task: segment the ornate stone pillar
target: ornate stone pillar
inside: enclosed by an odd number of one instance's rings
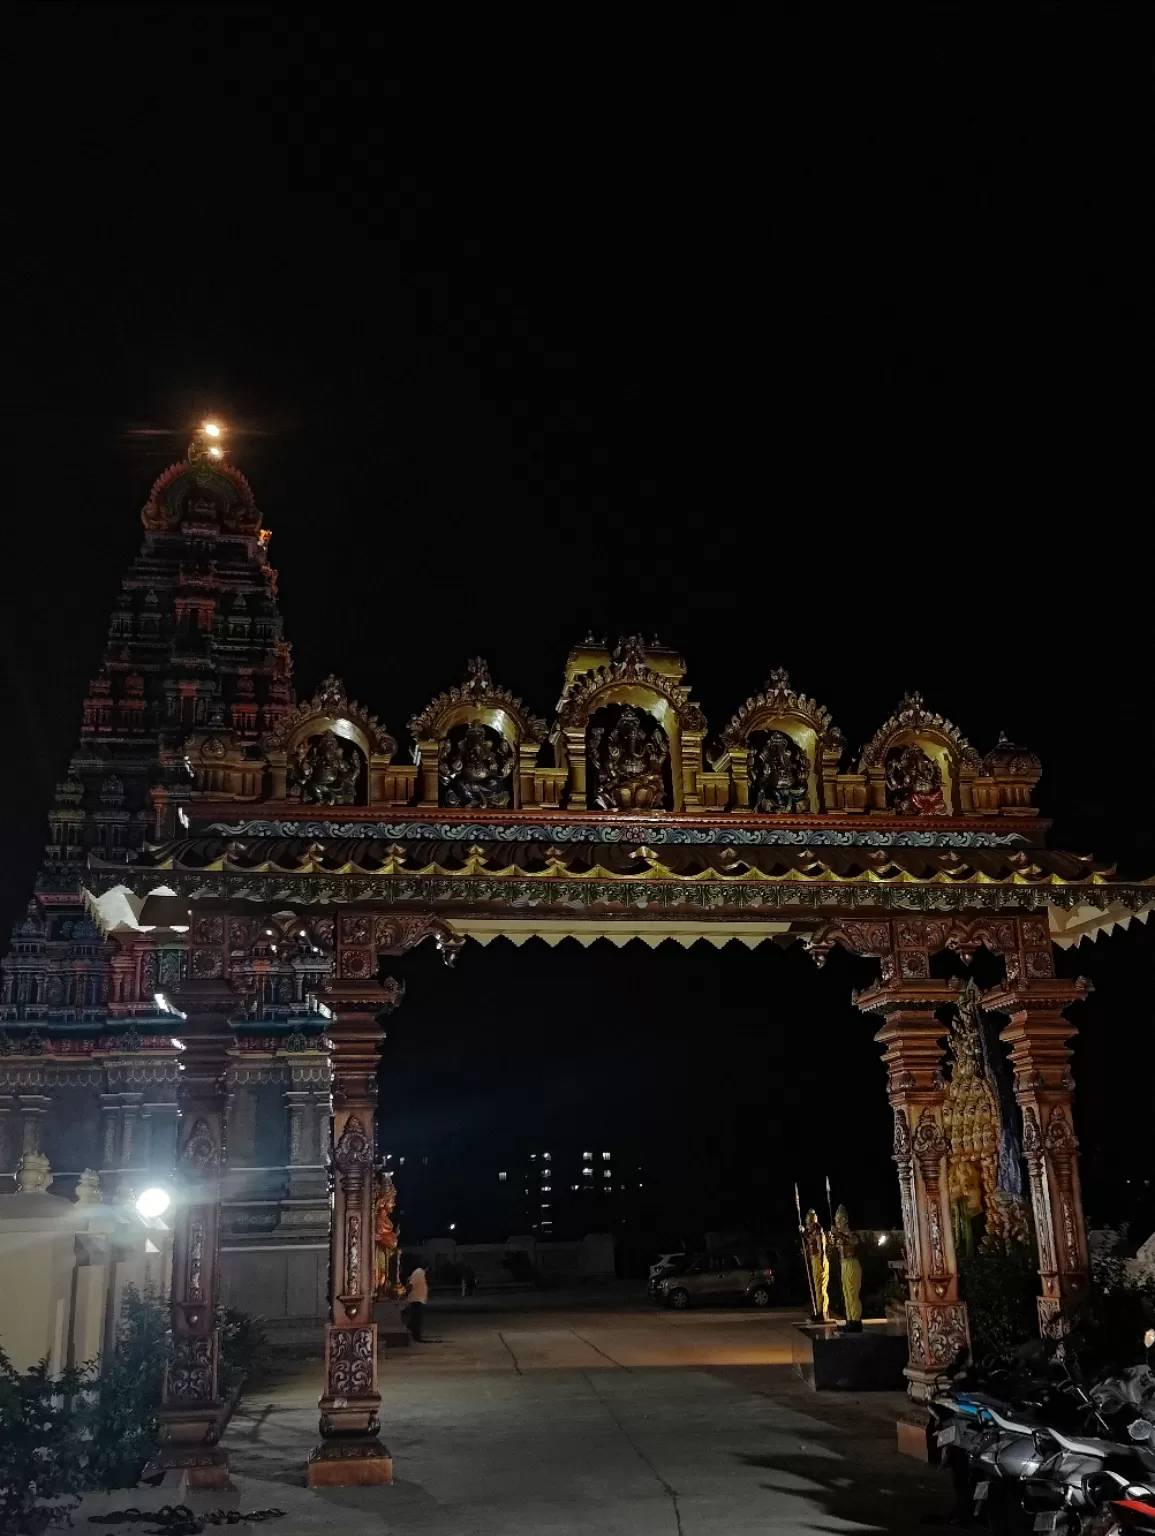
[[[51,1103],[49,1095],[22,1093],[19,1097],[19,1105],[22,1123],[21,1144],[23,1154],[39,1154],[42,1149],[42,1132],[44,1117]]]
[[[11,1112],[14,1099],[9,1095],[0,1095],[0,1174],[8,1172],[15,1164],[17,1160],[10,1131],[12,1120]]]
[[[319,1401],[321,1440],[308,1459],[308,1486],[349,1486],[392,1482],[392,1459],[380,1439],[376,1325],[372,1319],[374,1283],[373,1178],[377,1066],[384,1033],[379,1017],[396,1006],[402,992],[398,982],[336,981],[320,993],[333,1015],[326,1025],[332,1075],[331,1172],[333,1206],[330,1234],[330,1319],[326,1327],[324,1389]]]
[[[931,980],[885,984],[857,996],[858,1007],[882,1015],[884,1022],[874,1038],[884,1046],[883,1060],[888,1072],[888,1098],[894,1114],[894,1156],[899,1176],[910,1296],[906,1304],[910,1352],[906,1373],[911,1397],[920,1403],[929,1399],[935,1379],[969,1342],[966,1307],[959,1297],[957,1264],[950,1207],[946,1137],[943,1126],[945,1026],[936,1016],[936,1008],[953,1002],[958,990],[948,982]]]
[[[958,985],[930,976],[930,955],[946,946],[950,932],[944,921],[915,918],[900,920],[845,921],[818,929],[807,941],[807,949],[820,966],[835,944],[881,961],[881,981],[853,998],[859,1008],[884,1020],[874,1039],[884,1046],[888,1096],[894,1117],[894,1153],[900,1185],[909,1294],[906,1306],[910,1352],[906,1373],[910,1398],[922,1404],[930,1397],[935,1379],[970,1342],[966,1306],[960,1299],[949,1192],[948,1145],[942,1121],[946,1090],[943,1072],[947,1026],[936,1017],[936,1009],[955,1003]]]
[[[1068,1043],[1078,1030],[1063,1016],[1063,1009],[1087,996],[1092,986],[1084,977],[1072,982],[1055,978],[1049,937],[1043,920],[1026,919],[1017,921],[1018,951],[1007,955],[1007,982],[984,994],[983,1007],[1008,1014],[1010,1021],[999,1037],[1009,1046],[1016,1098],[1023,1116],[1023,1151],[1028,1170],[1039,1259],[1041,1294],[1038,1300],[1040,1331],[1045,1337],[1062,1338],[1089,1293],[1089,1264],[1072,1105],[1074,1088]]]
[[[160,1412],[161,1447],[153,1466],[182,1472],[186,1487],[224,1487],[228,1481],[228,1460],[218,1444],[223,1403],[219,1396],[219,1332],[215,1316],[218,1281],[220,1176],[225,1157],[228,1052],[234,1040],[229,1020],[240,999],[224,979],[184,981],[172,996],[187,1018],[173,1022],[183,1046],[178,1093],[179,1113],[174,1217],[170,1344]]]

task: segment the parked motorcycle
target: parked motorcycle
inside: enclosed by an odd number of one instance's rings
[[[1149,1364],[1104,1374],[1086,1389],[1074,1354],[1044,1365],[1024,1354],[1008,1361],[987,1362],[982,1371],[965,1370],[936,1392],[932,1404],[938,1444],[955,1483],[956,1518],[978,1518],[988,1527],[1009,1532],[1088,1533],[1105,1519],[1127,1519],[1132,1504],[1142,1510],[1148,1485],[1155,1477],[1155,1376]],[[1124,1512],[1105,1518],[1104,1513],[1116,1501]],[[1155,1331],[1143,1339],[1149,1350],[1155,1343]]]

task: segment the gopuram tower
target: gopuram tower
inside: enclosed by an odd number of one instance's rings
[[[8,1191],[25,1155],[47,1156],[55,1194],[69,1194],[86,1167],[97,1171],[104,1200],[128,1200],[150,1180],[167,1178],[175,1151],[178,1067],[171,993],[189,980],[212,981],[224,967],[189,960],[189,940],[224,936],[220,915],[197,916],[158,879],[155,894],[140,899],[120,888],[99,906],[86,892],[91,864],[129,866],[143,847],[188,828],[191,789],[259,792],[259,771],[245,767],[293,709],[291,654],[284,637],[266,531],[245,475],[227,462],[219,428],[206,424],[181,461],[156,479],[141,514],[146,534],[113,609],[103,659],[85,699],[79,741],[57,790],[43,868],[2,968],[0,1000],[0,1192]],[[327,1138],[329,1063],[318,1047],[320,1020],[307,1001],[307,985],[327,970],[318,948],[295,937],[291,957],[264,920],[231,931],[232,956],[252,986],[242,1003],[253,1027],[237,1032],[229,1068],[228,1158],[223,1187],[222,1242],[237,1247],[230,1299],[256,1307],[269,1278],[262,1245],[278,1252],[277,1284],[291,1292],[285,1312],[315,1329],[324,1312],[328,1214],[323,1163]],[[200,736],[195,767],[188,755],[192,737]]]

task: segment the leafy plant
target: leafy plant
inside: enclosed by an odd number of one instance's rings
[[[86,1449],[81,1433],[79,1396],[91,1382],[91,1367],[68,1368],[53,1378],[44,1359],[26,1372],[19,1372],[0,1348],[0,1531],[6,1536],[39,1536],[51,1522],[65,1517],[72,1503],[52,1501],[77,1499],[87,1486]]]
[[[960,1292],[967,1305],[974,1354],[977,1360],[988,1354],[1008,1354],[1038,1335],[1038,1318],[1036,1299],[1040,1291],[1034,1245],[1019,1241],[991,1238],[977,1251],[961,1259],[959,1264]]]
[[[1133,1275],[1128,1266],[1128,1260],[1121,1255],[1109,1254],[1092,1258],[1092,1294],[1077,1327],[1077,1347],[1084,1369],[1092,1374],[1108,1367],[1116,1368],[1136,1363],[1143,1355],[1141,1340],[1146,1330],[1155,1324],[1155,1280]]]
[[[107,1359],[83,1418],[91,1437],[88,1447],[90,1485],[114,1489],[134,1486],[158,1442],[157,1412],[160,1404],[169,1318],[167,1306],[158,1294],[125,1287],[114,1353]]]
[[[221,1329],[220,1344],[221,1371],[227,1387],[233,1386],[238,1378],[250,1374],[260,1363],[267,1341],[262,1318],[234,1308],[224,1307],[218,1310],[217,1320]]]

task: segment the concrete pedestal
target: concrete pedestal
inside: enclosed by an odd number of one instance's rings
[[[342,1444],[332,1441],[326,1442],[313,1453],[307,1464],[306,1482],[308,1487],[346,1487],[391,1484],[393,1480],[393,1461],[387,1450],[375,1439]]]
[[[411,1344],[411,1337],[401,1317],[401,1307],[399,1302],[391,1300],[379,1300],[374,1303],[372,1317],[377,1326],[378,1345],[387,1349],[405,1348]]]
[[[905,1330],[896,1331],[884,1320],[864,1322],[861,1332],[846,1334],[837,1324],[797,1325],[794,1335],[793,1361],[796,1373],[815,1390],[869,1391],[874,1390],[902,1390],[906,1384],[904,1369],[910,1352]]]

